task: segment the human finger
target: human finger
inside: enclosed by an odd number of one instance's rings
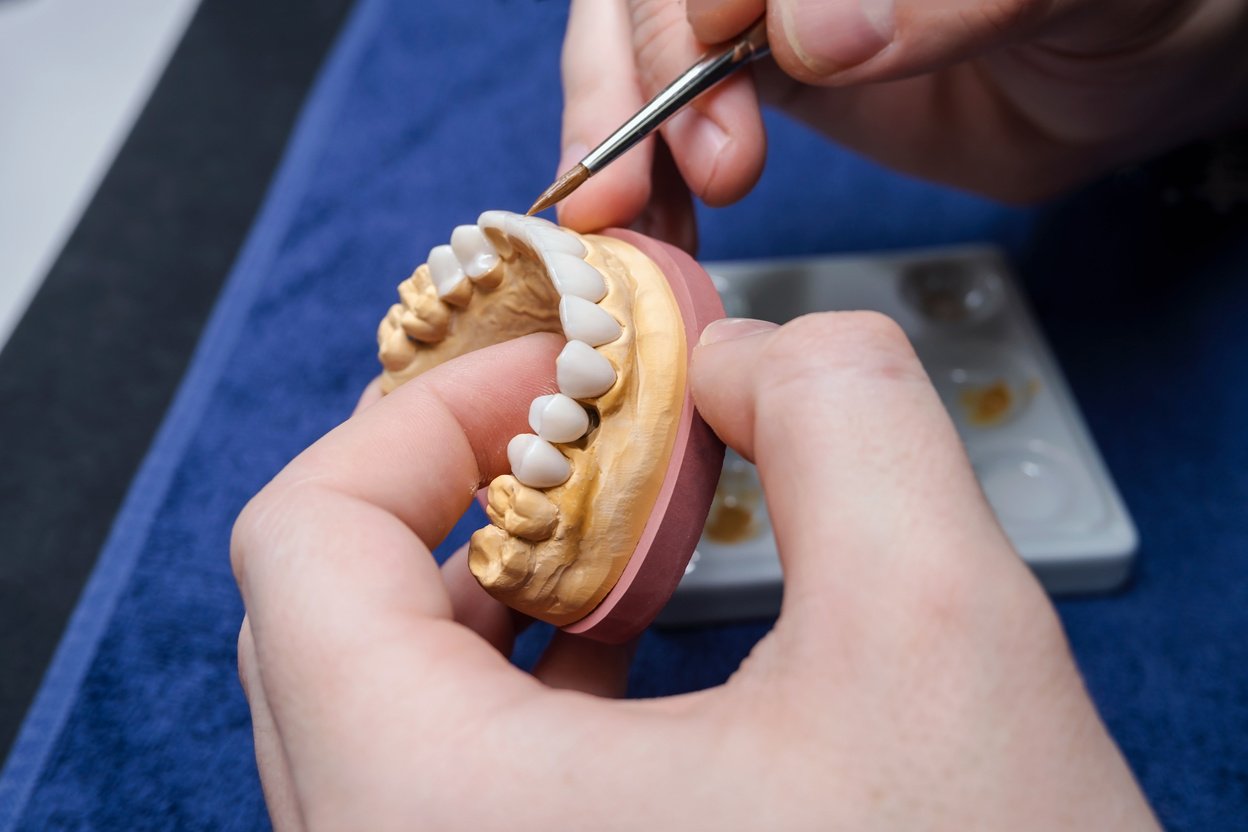
[[[273,827],[278,830],[300,830],[306,828],[295,793],[288,760],[266,696],[257,661],[254,640],[248,620],[245,616],[240,631],[237,650],[240,680],[251,712],[255,755],[263,793]]]
[[[353,411],[353,415],[360,412],[375,403],[382,399],[381,384],[381,379],[378,377],[370,381],[361,394]]]
[[[618,698],[626,693],[629,668],[636,648],[636,640],[620,644],[605,644],[561,631],[557,631],[534,669],[534,676],[549,687],[577,691],[603,697]]]
[[[766,0],[686,0],[686,16],[694,34],[701,42],[716,43],[726,41],[744,31],[764,14],[766,7]]]
[[[294,459],[253,502],[262,506],[310,482],[327,492],[348,496],[380,509],[404,522],[430,549],[440,541],[463,512],[485,472],[499,473],[506,469],[506,445],[511,436],[527,431],[527,406],[534,396],[555,391],[554,360],[563,339],[543,332],[474,352],[438,367],[394,391],[382,401],[335,429]],[[250,506],[244,517],[260,513]]]
[[[700,413],[725,441],[755,461],[758,466],[785,574],[785,608],[852,610],[904,595],[906,587],[1009,558],[1009,569],[1018,565],[985,501],[948,416],[902,331],[890,320],[875,313],[826,313],[802,317],[779,328],[760,328],[760,323],[729,319],[709,326],[693,356],[689,379]]]
[[[313,716],[329,702],[347,702],[362,694],[349,685],[355,674],[377,680],[385,673],[376,665],[401,663],[395,674],[427,672],[444,682],[430,689],[430,697],[448,697],[458,707],[504,690],[510,665],[465,628],[449,627],[453,607],[430,551],[467,507],[481,481],[504,471],[503,444],[523,427],[530,400],[552,388],[551,372],[559,338],[531,336],[470,354],[443,365],[401,387],[378,404],[340,426],[299,457],[246,507],[235,526],[232,555],[268,689],[280,687],[286,707],[274,716],[286,736],[284,717],[298,722],[304,735],[335,731],[342,726],[317,726]]]
[[[560,174],[572,167],[644,104],[632,49],[631,21],[626,0],[573,0],[561,58],[564,101]],[[580,231],[593,231],[612,226],[628,227],[649,202],[653,142],[647,140],[588,181],[558,206],[559,222]]]
[[[468,548],[466,544],[443,564],[441,571],[451,604],[454,620],[477,633],[504,656],[510,656],[516,636],[532,623],[532,619],[504,605],[486,592],[469,570],[467,556]]]
[[[921,0],[773,0],[768,5],[768,33],[773,56],[786,73],[805,83],[838,85],[899,79],[945,67],[1004,45],[1038,40],[1071,52],[1123,49],[1142,42],[1189,13],[1195,2],[1162,0],[962,0],[937,3]]]
[[[766,140],[758,103],[750,72],[736,74],[701,96],[666,122],[661,129],[681,173],[693,193],[709,205],[723,205],[739,199],[752,188],[761,173],[766,151]],[[646,99],[651,98],[705,54],[710,46],[696,39],[680,0],[654,0],[631,3],[633,48],[640,87]]]
[[[669,149],[660,137],[655,141],[651,177],[651,196],[641,213],[631,225],[632,230],[670,243],[693,255],[697,254],[698,236],[694,206],[689,188],[682,178]]]

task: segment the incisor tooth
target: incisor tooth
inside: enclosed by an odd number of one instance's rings
[[[584,399],[596,397],[608,391],[616,381],[616,373],[609,360],[584,342],[572,340],[567,343],[556,360],[556,369],[557,381],[561,392],[574,399]]]
[[[594,267],[576,255],[556,251],[546,254],[544,258],[549,277],[560,295],[573,295],[595,303],[602,300],[607,295],[607,285],[601,273]]]
[[[594,303],[573,295],[567,295],[562,298],[559,305],[559,313],[565,336],[570,340],[583,341],[591,346],[599,346],[615,340],[622,334],[621,325],[610,314]]]
[[[492,481],[488,489],[486,511],[492,522],[516,536],[533,541],[545,540],[553,534],[558,521],[558,510],[553,501],[540,491],[522,484],[513,475],[501,475]]]
[[[438,296],[447,302],[460,306],[466,305],[471,296],[471,286],[450,245],[435,246],[430,252],[427,261],[431,279],[436,288]]]
[[[561,393],[541,396],[533,400],[529,414],[529,424],[539,437],[553,443],[561,443],[572,442],[585,435],[589,427],[589,419],[584,407],[566,395]]]
[[[557,227],[548,227],[541,225],[531,224],[526,230],[526,237],[531,247],[541,254],[556,252],[563,252],[582,258],[586,256],[587,250],[579,238]]]
[[[490,273],[499,264],[499,257],[494,247],[477,225],[460,225],[453,230],[450,244],[455,255],[468,278],[475,281]]]
[[[571,466],[568,460],[548,442],[532,434],[518,434],[509,443],[507,452],[513,475],[521,482],[534,488],[550,488],[561,484],[567,480],[571,474]]]

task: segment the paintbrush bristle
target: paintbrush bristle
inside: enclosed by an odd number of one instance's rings
[[[544,192],[527,212],[527,215],[531,216],[556,204],[565,198],[578,188],[588,179],[590,174],[585,165],[577,163],[577,165],[563,174]]]

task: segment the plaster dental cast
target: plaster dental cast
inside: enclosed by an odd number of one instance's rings
[[[385,393],[457,355],[534,332],[555,332],[567,339],[553,365],[557,389],[532,399],[526,431],[513,437],[506,448],[511,470],[490,482],[485,510],[493,523],[472,536],[468,562],[473,574],[493,597],[529,615],[602,640],[625,641],[646,626],[674,590],[701,532],[718,476],[724,448],[696,413],[688,390],[686,368],[689,352],[705,325],[724,313],[709,277],[681,251],[629,232],[581,236],[542,219],[489,210],[474,224],[459,226],[399,288],[399,298],[377,330]]]

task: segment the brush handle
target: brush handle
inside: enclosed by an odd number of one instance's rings
[[[722,51],[707,55],[674,80],[622,126],[585,157],[580,163],[593,175],[616,159],[658,128],[661,124],[696,98],[745,65],[771,53],[767,41],[765,18],[760,20]]]

